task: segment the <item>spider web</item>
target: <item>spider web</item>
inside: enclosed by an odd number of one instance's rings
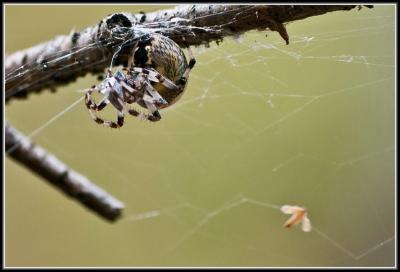
[[[395,125],[395,55],[394,51],[395,15],[394,6],[377,6],[373,9],[329,14],[292,23],[287,26],[291,41],[288,47],[276,33],[252,32],[207,48],[192,48],[198,63],[191,73],[187,91],[180,102],[161,112],[163,120],[155,124],[127,117],[121,130],[106,129],[92,122],[83,103],[73,104],[83,96],[82,91],[97,80],[89,76],[52,94],[32,95],[27,101],[12,101],[6,109],[6,119],[73,168],[83,173],[125,203],[124,218],[115,225],[107,225],[49,189],[33,176],[8,159],[5,164],[6,176],[7,215],[6,249],[8,265],[107,266],[269,266],[380,266],[391,267],[395,265]],[[309,233],[303,233],[299,227],[284,229],[283,224],[288,218],[278,210],[285,204],[305,206],[314,229]],[[116,112],[107,106],[104,115],[111,119],[116,119]]]

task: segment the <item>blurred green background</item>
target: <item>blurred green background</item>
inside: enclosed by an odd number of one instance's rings
[[[125,203],[124,218],[113,224],[104,221],[68,198],[10,159],[5,160],[5,266],[391,266],[395,265],[395,123],[395,7],[387,5],[359,11],[336,12],[291,23],[287,27],[291,43],[286,45],[276,32],[250,32],[235,40],[228,38],[218,46],[193,48],[197,63],[190,77],[187,91],[182,100],[169,109],[162,111],[162,122],[151,123],[128,117],[122,130],[110,130],[94,123],[82,102],[32,139]],[[109,14],[121,11],[136,13],[166,9],[172,6],[61,5],[19,6],[6,5],[5,10],[5,52],[10,53],[95,24]],[[94,76],[88,76],[53,93],[47,91],[23,101],[12,100],[5,108],[6,120],[27,135],[84,95],[82,90],[99,82]],[[288,217],[269,205],[305,205],[315,230],[309,233],[302,232],[300,228],[286,229],[281,226]],[[107,108],[106,116],[116,118],[116,111]]]

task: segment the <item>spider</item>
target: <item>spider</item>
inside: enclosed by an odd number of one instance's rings
[[[159,110],[167,107],[173,104],[180,99],[184,92],[186,87],[189,74],[196,62],[189,50],[191,57],[188,64],[182,49],[174,41],[160,34],[146,34],[141,37],[128,60],[128,67],[125,73],[119,70],[113,74],[109,68],[106,79],[97,86],[95,85],[90,88],[85,95],[85,103],[92,117],[95,122],[113,128],[119,128],[123,126],[125,112],[136,117],[154,122],[159,121],[161,117]],[[97,116],[97,112],[105,108],[110,102],[118,112],[117,122],[105,120]],[[149,114],[141,113],[133,108],[129,108],[127,104],[136,103],[149,111]],[[104,95],[103,99],[97,104],[92,100],[92,92],[98,92]]]

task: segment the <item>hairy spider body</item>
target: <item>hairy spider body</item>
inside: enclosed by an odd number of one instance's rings
[[[153,86],[168,103],[160,106],[161,109],[171,105],[179,100],[185,90],[187,75],[185,77],[185,72],[190,65],[193,69],[194,64],[188,64],[184,53],[180,47],[172,40],[162,35],[156,34],[151,35],[146,35],[141,38],[129,61],[133,61],[134,67],[150,68],[154,69],[159,73],[173,82],[179,88],[172,88],[161,83],[153,82]]]
[[[128,67],[125,75],[122,71],[118,71],[113,75],[109,69],[107,77],[98,87],[94,86],[85,94],[85,103],[92,117],[96,123],[103,124],[110,127],[115,128],[121,127],[124,122],[124,113],[152,121],[159,121],[161,116],[158,110],[170,106],[180,99],[184,92],[186,87],[189,74],[195,64],[195,60],[192,56],[188,64],[182,49],[175,42],[168,38],[159,34],[147,34],[142,36],[137,45],[133,50],[128,62]],[[97,116],[96,112],[101,110],[110,102],[118,111],[118,117],[117,122],[106,121]],[[132,109],[128,108],[127,104],[135,103],[149,110],[150,114],[144,114]],[[103,99],[98,105],[94,102],[91,95],[95,91],[105,95]]]

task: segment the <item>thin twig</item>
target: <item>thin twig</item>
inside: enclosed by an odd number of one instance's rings
[[[80,32],[73,32],[65,36],[60,36],[48,42],[8,55],[5,62],[6,80],[5,92],[6,101],[13,97],[25,98],[28,93],[41,91],[46,88],[50,88],[54,91],[56,87],[75,81],[78,77],[91,73],[95,74],[102,73],[109,64],[117,46],[121,45],[127,39],[120,39],[125,30],[129,29],[133,40],[143,33],[157,32],[169,37],[183,47],[189,46],[208,45],[211,41],[221,42],[224,37],[241,34],[250,30],[267,30],[278,31],[284,40],[289,44],[289,37],[284,24],[309,17],[323,14],[329,12],[351,10],[357,5],[196,5],[184,5],[170,10],[166,10],[145,14],[115,13],[101,20],[97,25],[89,27]],[[132,42],[131,47],[127,46],[120,54],[115,63],[117,65],[126,64],[128,52],[135,46]]]
[[[95,185],[86,177],[71,169],[54,156],[46,151],[41,147],[33,143],[21,133],[14,128],[7,124],[5,128],[5,148],[9,156],[42,177],[56,187],[85,206],[104,218],[110,221],[114,221],[120,217],[123,207],[123,203],[113,197],[102,189]]]

